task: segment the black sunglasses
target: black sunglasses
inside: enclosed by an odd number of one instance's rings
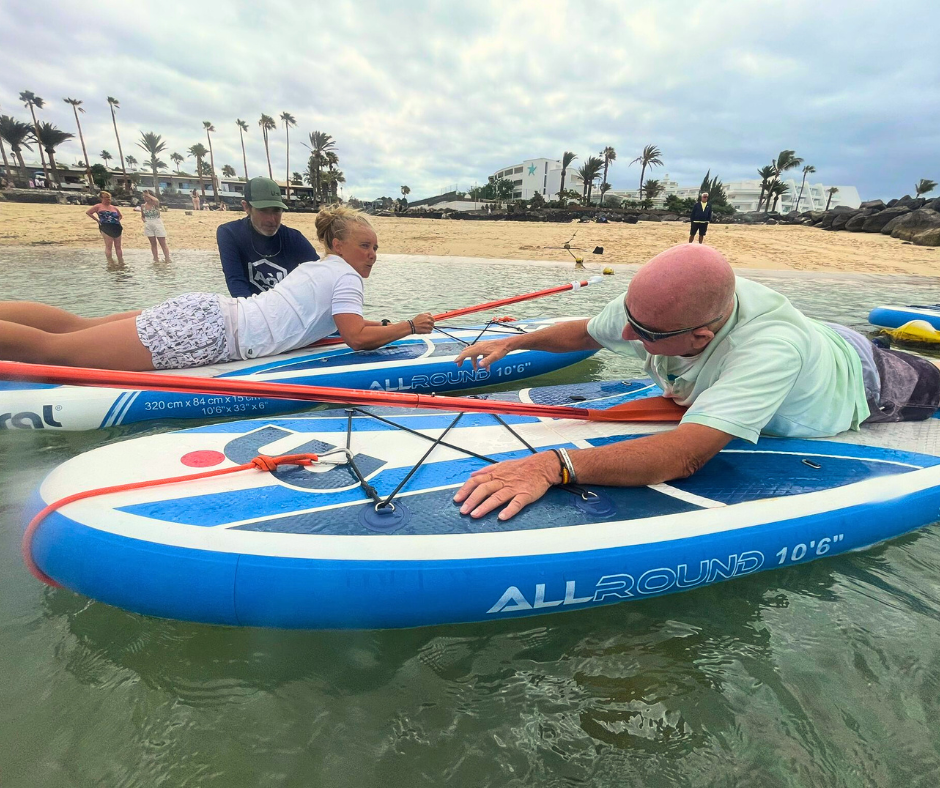
[[[664,339],[677,336],[697,330],[708,326],[722,319],[725,316],[721,315],[703,324],[692,327],[669,331],[655,331],[647,328],[633,318],[624,301],[624,308],[628,323],[636,334],[640,338],[650,342],[655,342]]]

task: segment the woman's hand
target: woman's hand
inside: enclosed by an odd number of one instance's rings
[[[476,343],[465,348],[455,359],[455,363],[459,366],[469,358],[472,362],[473,368],[477,369],[480,367],[487,368],[493,363],[503,358],[514,349],[513,344],[514,338]]]
[[[432,332],[434,327],[434,317],[429,313],[423,313],[415,316],[412,320],[416,334],[427,334]]]

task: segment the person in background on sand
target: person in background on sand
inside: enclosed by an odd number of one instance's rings
[[[316,218],[317,235],[329,253],[324,260],[304,263],[271,289],[250,298],[231,298],[212,293],[190,293],[169,299],[156,307],[97,318],[83,318],[43,303],[0,302],[0,360],[127,370],[179,369],[268,356],[303,348],[338,330],[342,340],[354,350],[370,350],[410,335],[431,333],[435,319],[426,312],[402,321],[370,321],[363,319],[364,279],[368,278],[376,261],[377,236],[363,213],[341,206],[321,209]]]
[[[191,192],[192,207],[194,211],[200,211],[200,199],[199,194],[196,188],[194,187]]]
[[[246,183],[242,205],[247,215],[241,219],[220,225],[217,231],[217,241],[222,267],[230,294],[236,297],[246,297],[263,292],[273,287],[302,263],[319,260],[319,256],[311,244],[299,231],[282,226],[282,213],[287,207],[282,200],[279,186],[270,178],[256,177]]]
[[[694,205],[691,214],[691,225],[689,243],[693,243],[694,236],[698,233],[698,242],[702,245],[712,214],[712,207],[708,204],[709,194],[706,192],[701,194],[700,201]]]
[[[151,190],[143,190],[143,202],[140,209],[145,235],[149,240],[154,262],[159,262],[157,247],[158,241],[163,252],[165,261],[171,262],[167,242],[167,233],[161,217],[160,201]]]
[[[469,360],[488,366],[518,348],[565,352],[604,348],[642,360],[646,371],[669,398],[688,408],[677,428],[596,448],[551,450],[477,469],[454,497],[462,512],[477,518],[503,506],[498,519],[507,520],[554,485],[570,483],[627,486],[654,485],[689,476],[706,464],[734,438],[755,443],[761,434],[798,438],[825,437],[858,428],[862,422],[920,421],[934,415],[940,403],[940,369],[925,358],[875,347],[868,339],[848,328],[807,318],[780,294],[755,282],[736,277],[724,256],[709,246],[682,244],[662,252],[638,270],[626,291],[592,319],[566,322],[538,332],[465,348],[455,361]]]
[[[113,264],[112,252],[116,252],[118,264],[123,266],[122,237],[123,228],[121,222],[123,217],[119,209],[111,203],[111,194],[106,191],[101,191],[99,196],[101,201],[87,210],[86,215],[90,217],[98,224],[101,235],[104,241],[107,263]]]

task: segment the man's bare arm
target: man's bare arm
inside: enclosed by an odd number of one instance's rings
[[[600,447],[569,452],[579,483],[618,486],[644,486],[687,477],[699,469],[727,445],[733,436],[712,428],[696,424],[684,424],[667,432]],[[462,504],[460,512],[478,518],[507,503],[499,516],[501,520],[509,519],[527,505],[542,497],[550,486],[560,482],[559,460],[553,452],[541,452],[523,459],[505,462],[475,471],[455,496],[455,501]]]
[[[499,340],[477,343],[463,350],[455,360],[458,366],[470,358],[475,369],[480,366],[488,367],[511,352],[525,349],[561,353],[600,349],[601,345],[587,332],[588,319],[562,322],[548,328]]]

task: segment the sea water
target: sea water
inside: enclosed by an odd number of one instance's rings
[[[115,439],[178,428],[169,421],[89,433],[0,432],[0,784],[4,788],[78,786],[473,786],[930,786],[940,784],[940,563],[940,532],[936,525],[873,549],[656,599],[537,618],[411,630],[308,633],[202,626],[134,615],[37,582],[24,569],[19,552],[24,503],[48,471],[68,458]],[[39,300],[93,315],[148,306],[179,292],[225,290],[214,253],[178,251],[172,264],[152,264],[148,252],[129,251],[125,268],[108,268],[97,250],[4,248],[5,298]],[[402,319],[547,287],[585,276],[571,267],[454,259],[445,263],[397,256],[380,260],[366,286],[366,317]],[[867,331],[866,314],[874,304],[940,302],[940,282],[934,278],[747,273],[784,293],[807,314]],[[634,268],[616,267],[617,274],[580,292],[518,304],[482,316],[590,316],[624,290]],[[543,384],[637,376],[640,365],[602,352],[585,363],[534,381]],[[483,318],[469,315],[453,322],[470,326]]]

